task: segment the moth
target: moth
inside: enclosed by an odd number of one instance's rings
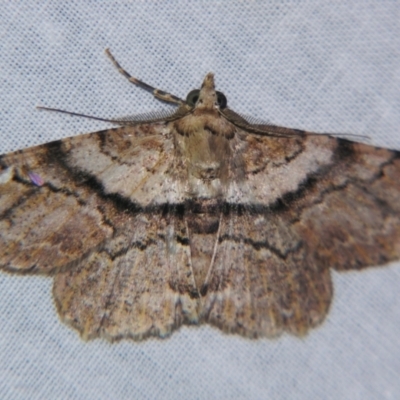
[[[105,338],[112,341],[124,338],[139,340],[152,336],[166,337],[183,324],[209,323],[228,333],[235,333],[251,338],[277,336],[284,332],[301,336],[324,321],[331,303],[333,292],[330,270],[344,271],[386,264],[400,258],[400,153],[328,135],[263,124],[256,124],[228,108],[225,94],[215,90],[213,73],[207,74],[199,90],[191,91],[185,100],[152,87],[129,75],[107,50],[109,56],[119,71],[133,83],[150,92],[158,99],[176,104],[178,110],[168,115],[112,120],[119,127],[68,138],[0,156],[0,265],[3,270],[11,273],[48,275],[54,278],[53,294],[60,319],[78,330],[84,339]]]

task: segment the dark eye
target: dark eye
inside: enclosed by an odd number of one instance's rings
[[[200,90],[196,89],[197,90],[193,90],[187,95],[186,102],[188,105],[194,107],[197,102],[199,98]]]
[[[227,99],[225,95],[221,92],[218,92],[217,90],[216,95],[217,93],[217,98],[218,104],[220,108],[225,108],[227,105]]]

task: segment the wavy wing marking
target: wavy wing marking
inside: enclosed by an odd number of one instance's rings
[[[173,161],[173,152],[169,155],[172,140],[162,135],[162,124],[124,127],[70,138],[0,156],[0,264],[3,268],[15,271],[50,272],[85,257],[91,250],[101,248],[105,241],[113,236],[118,228],[130,220],[130,211],[155,204],[162,199],[170,198],[177,194],[177,185],[167,185],[165,174]]]

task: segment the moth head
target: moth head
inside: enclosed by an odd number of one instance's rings
[[[227,106],[227,99],[223,93],[215,90],[214,77],[214,73],[208,73],[205,78],[203,82],[200,90],[198,89],[193,90],[188,94],[186,98],[186,102],[190,107],[203,108],[217,108],[222,109]]]

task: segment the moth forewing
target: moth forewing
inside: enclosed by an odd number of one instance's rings
[[[215,91],[213,74],[207,74],[200,89],[189,94],[186,100],[155,88],[129,75],[108,52],[115,66],[129,81],[150,92],[158,99],[179,105],[172,115],[146,119],[137,118],[109,120],[120,127],[69,138],[0,156],[0,266],[6,272],[49,274],[54,280],[54,298],[61,318],[80,332],[85,339],[101,337],[111,340],[126,338],[140,340],[150,336],[164,337],[183,324],[210,323],[229,333],[238,333],[247,337],[273,337],[285,332],[302,336],[325,319],[332,299],[331,268],[345,270],[385,264],[400,258],[400,153],[330,136],[268,125],[252,124],[228,108],[225,95]]]

